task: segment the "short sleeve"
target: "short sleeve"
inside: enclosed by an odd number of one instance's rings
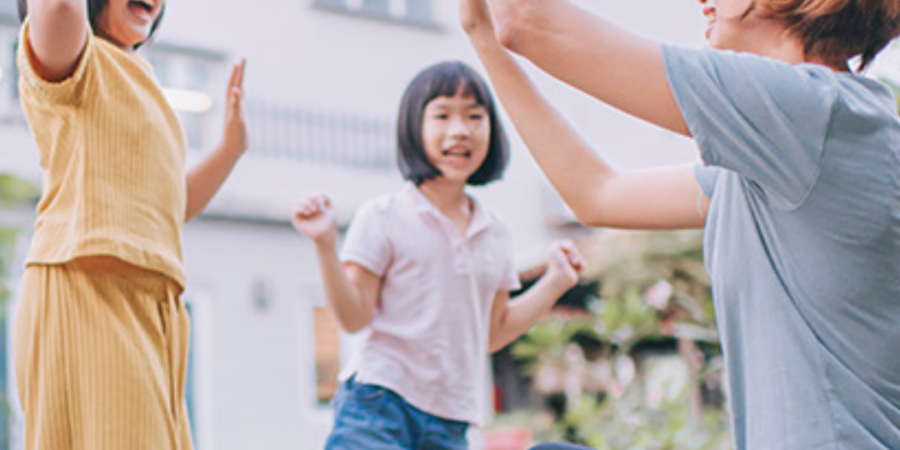
[[[838,79],[829,69],[809,64],[793,65],[755,55],[714,50],[695,50],[666,45],[663,51],[666,70],[670,85],[680,109],[699,147],[705,164],[728,169],[758,184],[761,189],[787,206],[795,206],[803,200],[816,179],[831,121],[839,95]]]
[[[376,205],[368,202],[359,208],[346,234],[343,244],[341,255],[341,261],[358,264],[378,276],[383,277],[386,273],[392,259],[392,247],[383,223],[383,217]]]
[[[29,34],[29,24],[26,18],[21,29],[17,54],[17,64],[20,74],[20,80],[19,87],[23,94],[29,93],[43,100],[54,103],[67,104],[77,102],[84,91],[86,76],[94,45],[94,35],[89,35],[75,70],[71,76],[59,82],[51,82],[44,79],[38,74],[32,63],[32,53]]]
[[[706,196],[708,198],[712,199],[718,182],[719,176],[721,169],[705,166],[701,164],[697,164],[694,168],[695,177],[702,191]]]

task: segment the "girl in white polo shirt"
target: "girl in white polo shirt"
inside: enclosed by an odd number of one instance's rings
[[[398,162],[408,184],[399,192],[369,201],[360,208],[346,236],[340,260],[336,251],[336,222],[329,200],[324,195],[305,199],[295,212],[294,227],[314,241],[328,302],[344,331],[367,333],[359,361],[345,380],[335,400],[336,420],[325,449],[409,450],[467,449],[467,426],[481,422],[483,382],[489,352],[500,349],[522,334],[577,282],[582,260],[570,242],[558,244],[550,252],[547,272],[537,284],[515,301],[509,301],[509,291],[520,287],[514,266],[509,229],[464,190],[467,185],[484,185],[501,178],[508,160],[508,146],[485,81],[473,70],[461,62],[444,62],[423,70],[408,86],[401,103],[398,128]]]

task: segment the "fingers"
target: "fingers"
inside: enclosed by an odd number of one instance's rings
[[[234,87],[236,87],[241,90],[243,87],[244,77],[246,66],[246,58],[241,58],[241,59],[238,65],[238,72]]]
[[[325,195],[317,195],[315,196],[309,197],[300,202],[295,209],[294,214],[297,219],[308,219],[313,217],[330,209],[331,205],[330,199]]]
[[[229,108],[232,113],[240,110],[242,106],[242,101],[243,95],[241,90],[237,88],[233,88],[229,94],[229,102],[228,100]]]
[[[576,272],[580,272],[584,266],[584,260],[571,240],[564,240],[555,244],[555,248],[559,251],[567,264],[573,268]]]
[[[238,91],[242,91],[246,62],[246,58],[242,58],[233,65],[231,76],[228,83],[228,88],[229,96],[236,88]]]

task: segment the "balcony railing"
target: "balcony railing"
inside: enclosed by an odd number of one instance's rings
[[[378,170],[392,170],[396,165],[396,142],[394,126],[389,121],[343,114],[331,113],[261,104],[246,104],[254,154],[259,156]]]

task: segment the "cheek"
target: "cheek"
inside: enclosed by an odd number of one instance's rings
[[[422,143],[427,153],[432,153],[438,151],[441,142],[443,138],[443,132],[442,127],[435,123],[425,121],[422,126]]]
[[[473,138],[477,140],[479,144],[485,151],[489,145],[491,136],[491,128],[489,122],[485,121],[476,128],[473,134]]]
[[[729,0],[727,1],[722,1],[717,8],[717,15],[718,19],[731,20],[741,20],[754,6],[755,0]]]

